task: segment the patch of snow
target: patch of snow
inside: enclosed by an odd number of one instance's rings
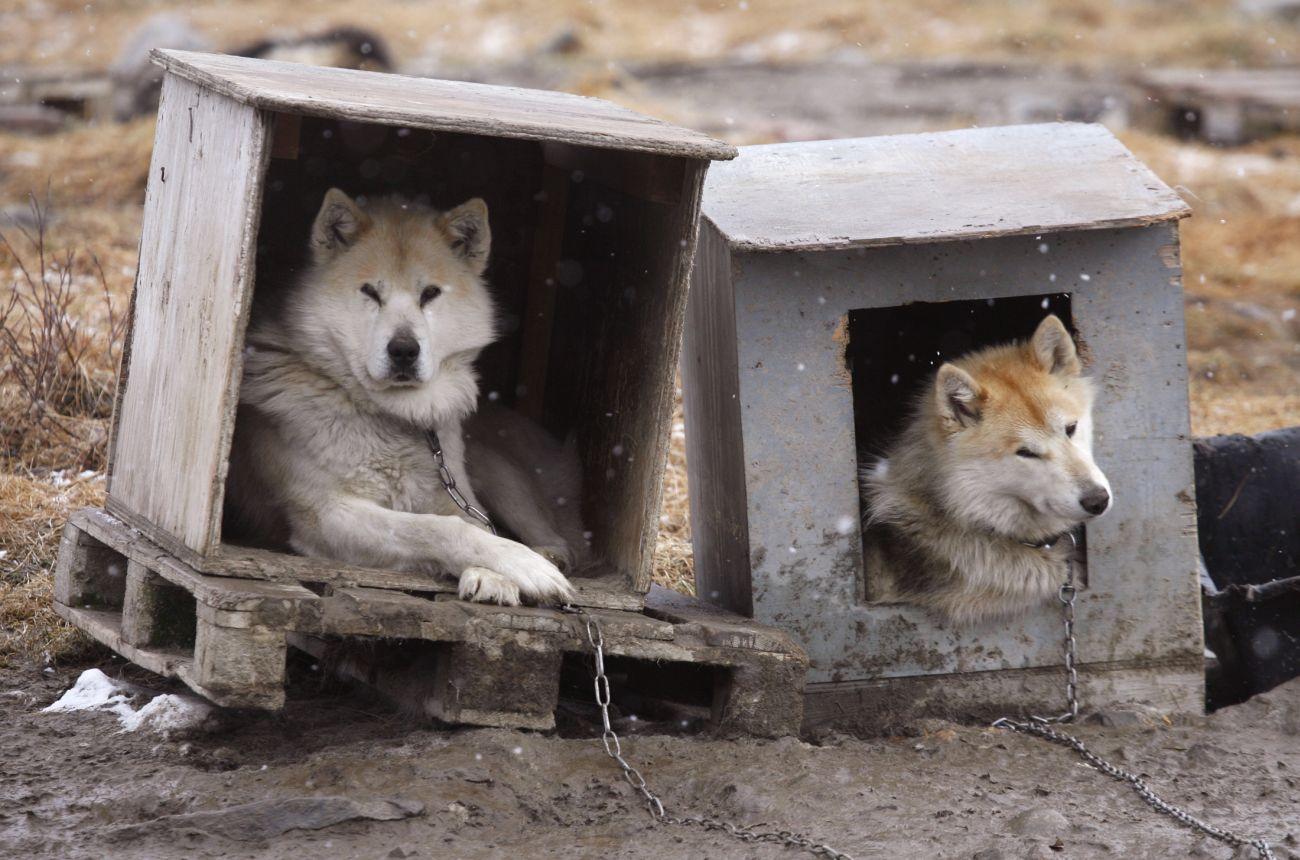
[[[117,716],[123,732],[133,732],[142,729],[159,732],[165,732],[194,727],[203,722],[212,711],[212,706],[194,697],[166,694],[156,696],[137,710],[129,701],[142,689],[111,679],[99,669],[88,669],[82,673],[75,684],[57,701],[43,709],[43,713],[57,713],[98,710],[111,712]]]

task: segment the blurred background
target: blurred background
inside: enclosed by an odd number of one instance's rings
[[[1300,66],[1300,0],[913,0],[894,3],[841,0],[690,2],[686,0],[460,0],[440,3],[322,0],[174,3],[154,0],[0,2],[0,541],[0,656],[19,653],[52,659],[83,646],[48,610],[49,572],[62,523],[71,509],[101,501],[113,378],[134,271],[158,77],[145,58],[152,47],[174,47],[563,90],[601,97],[742,144],[1063,120],[1104,122],[1193,207],[1182,231],[1193,429],[1196,434],[1251,433],[1300,424]],[[693,588],[681,412],[675,418],[656,579],[679,589]]]

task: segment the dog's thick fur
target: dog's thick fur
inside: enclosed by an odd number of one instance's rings
[[[285,546],[302,554],[366,566],[440,573],[458,578],[461,598],[506,604],[567,601],[571,596],[570,584],[552,563],[524,545],[491,534],[457,508],[443,488],[423,431],[436,429],[449,470],[471,505],[480,504],[467,473],[462,424],[475,407],[478,389],[473,361],[495,337],[495,310],[483,280],[490,244],[486,204],[476,198],[444,213],[388,197],[361,206],[336,188],[326,194],[311,231],[309,267],[289,289],[281,319],[257,319],[250,328],[227,490],[227,529],[256,544]]]
[[[1073,543],[1066,534],[1110,506],[1109,483],[1092,458],[1092,390],[1068,331],[1056,316],[1048,316],[1028,341],[986,348],[940,367],[905,430],[881,462],[863,470],[861,478],[866,508],[868,568],[878,579],[868,591],[872,598],[920,605],[961,626],[1014,615],[1055,597],[1073,559]]]
[[[499,529],[503,528],[569,573],[583,569],[590,561],[590,534],[584,531],[581,515],[581,467],[574,443],[559,443],[537,424],[517,412],[489,403],[482,403],[464,425],[469,480]]]

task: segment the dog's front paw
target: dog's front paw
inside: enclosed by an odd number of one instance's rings
[[[545,558],[522,544],[501,538],[495,538],[482,556],[466,571],[483,568],[504,578],[516,588],[516,604],[521,597],[535,603],[562,604],[572,601],[574,594],[571,585],[557,567]],[[462,574],[461,595],[465,593],[464,578]],[[468,598],[479,600],[483,598]]]
[[[510,579],[492,570],[479,567],[469,567],[460,575],[458,586],[458,595],[462,600],[474,602],[493,603],[505,606],[515,606],[520,604],[520,590]]]

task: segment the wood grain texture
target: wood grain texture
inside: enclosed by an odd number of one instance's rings
[[[706,183],[704,215],[725,235],[733,249],[745,251],[824,250],[1142,225],[1186,217],[1191,210],[1100,124],[1051,123],[1011,127],[745,147],[736,162],[715,166]]]
[[[753,615],[753,603],[750,573],[746,491],[737,366],[736,327],[730,253],[725,240],[710,222],[700,224],[698,257],[693,269],[681,363],[685,417],[696,591],[705,600],[745,616]]]
[[[447,131],[538,140],[560,141],[586,146],[630,150],[703,159],[730,159],[736,156],[735,148],[705,135],[648,117],[599,99],[563,93],[303,65],[222,55],[155,49],[152,59],[169,71],[239,102],[268,110]]]
[[[619,288],[607,290],[593,316],[589,342],[594,347],[585,383],[592,388],[578,403],[577,431],[584,473],[594,477],[584,485],[583,518],[593,532],[594,553],[624,574],[635,592],[644,593],[650,585],[657,534],[662,480],[667,457],[676,372],[697,235],[698,215],[706,164],[684,162],[679,205],[647,206],[623,216],[625,235],[638,237],[618,256],[612,282]]]
[[[165,80],[146,196],[129,363],[117,413],[108,493],[114,504],[142,516],[200,556],[213,552],[219,540],[221,508],[241,363],[241,344],[251,298],[254,253],[264,171],[268,155],[268,123],[265,114],[170,74]]]

